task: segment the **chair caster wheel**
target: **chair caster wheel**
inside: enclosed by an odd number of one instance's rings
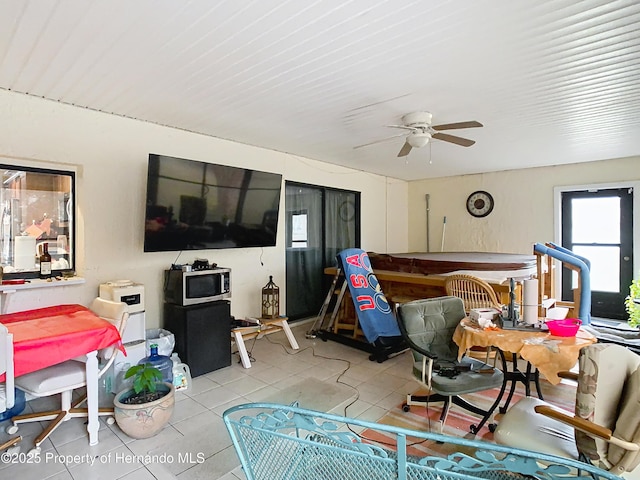
[[[11,456],[17,456],[20,452],[21,448],[19,445],[15,445],[7,449],[5,453]]]
[[[497,428],[497,424],[493,423],[488,425],[488,428],[491,433],[495,432],[496,428]]]
[[[35,447],[27,452],[27,458],[33,458],[39,456],[41,452],[41,447],[37,446],[39,447]]]
[[[405,412],[409,412],[410,410],[410,405],[406,404],[403,404],[402,409]]]
[[[477,426],[475,425],[471,425],[470,427],[470,431],[472,434],[476,434],[478,431],[479,430]]]
[[[18,432],[19,427],[16,425],[12,425],[14,424],[7,426],[5,430],[7,434],[13,435],[14,434]]]

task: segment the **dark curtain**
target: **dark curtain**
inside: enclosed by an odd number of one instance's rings
[[[331,279],[324,276],[324,267],[336,265],[336,254],[346,248],[359,247],[359,193],[286,182],[286,308],[287,316],[293,320],[317,315],[323,303]]]

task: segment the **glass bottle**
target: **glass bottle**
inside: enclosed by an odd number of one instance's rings
[[[48,243],[45,241],[42,245],[43,248],[42,253],[39,258],[40,264],[40,275],[39,273],[40,278],[45,279],[52,277],[52,267],[51,256],[48,251]]]

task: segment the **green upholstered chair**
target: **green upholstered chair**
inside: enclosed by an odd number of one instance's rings
[[[465,316],[464,304],[460,298],[452,296],[441,297],[411,301],[397,306],[397,317],[401,333],[410,348],[413,358],[412,372],[415,379],[429,390],[429,395],[407,395],[407,402],[404,407],[407,412],[412,405],[427,406],[432,403],[443,402],[440,418],[440,428],[442,432],[450,405],[454,404],[483,417],[479,423],[470,426],[470,431],[475,434],[492,415],[500,400],[505,388],[503,372],[486,363],[476,359],[464,357],[458,362],[458,348],[453,339],[454,330]],[[500,388],[495,401],[488,410],[484,410],[470,403],[461,396],[467,394],[486,390]],[[495,425],[490,423],[489,427],[492,432]]]

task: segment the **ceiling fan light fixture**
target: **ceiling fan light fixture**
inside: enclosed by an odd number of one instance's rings
[[[402,121],[404,125],[426,124],[430,125],[432,121],[432,114],[429,112],[422,111],[416,112],[409,113],[403,116],[402,117]]]
[[[411,133],[407,138],[407,142],[411,147],[415,148],[419,148],[424,146],[430,141],[431,137],[430,133],[422,132]]]

